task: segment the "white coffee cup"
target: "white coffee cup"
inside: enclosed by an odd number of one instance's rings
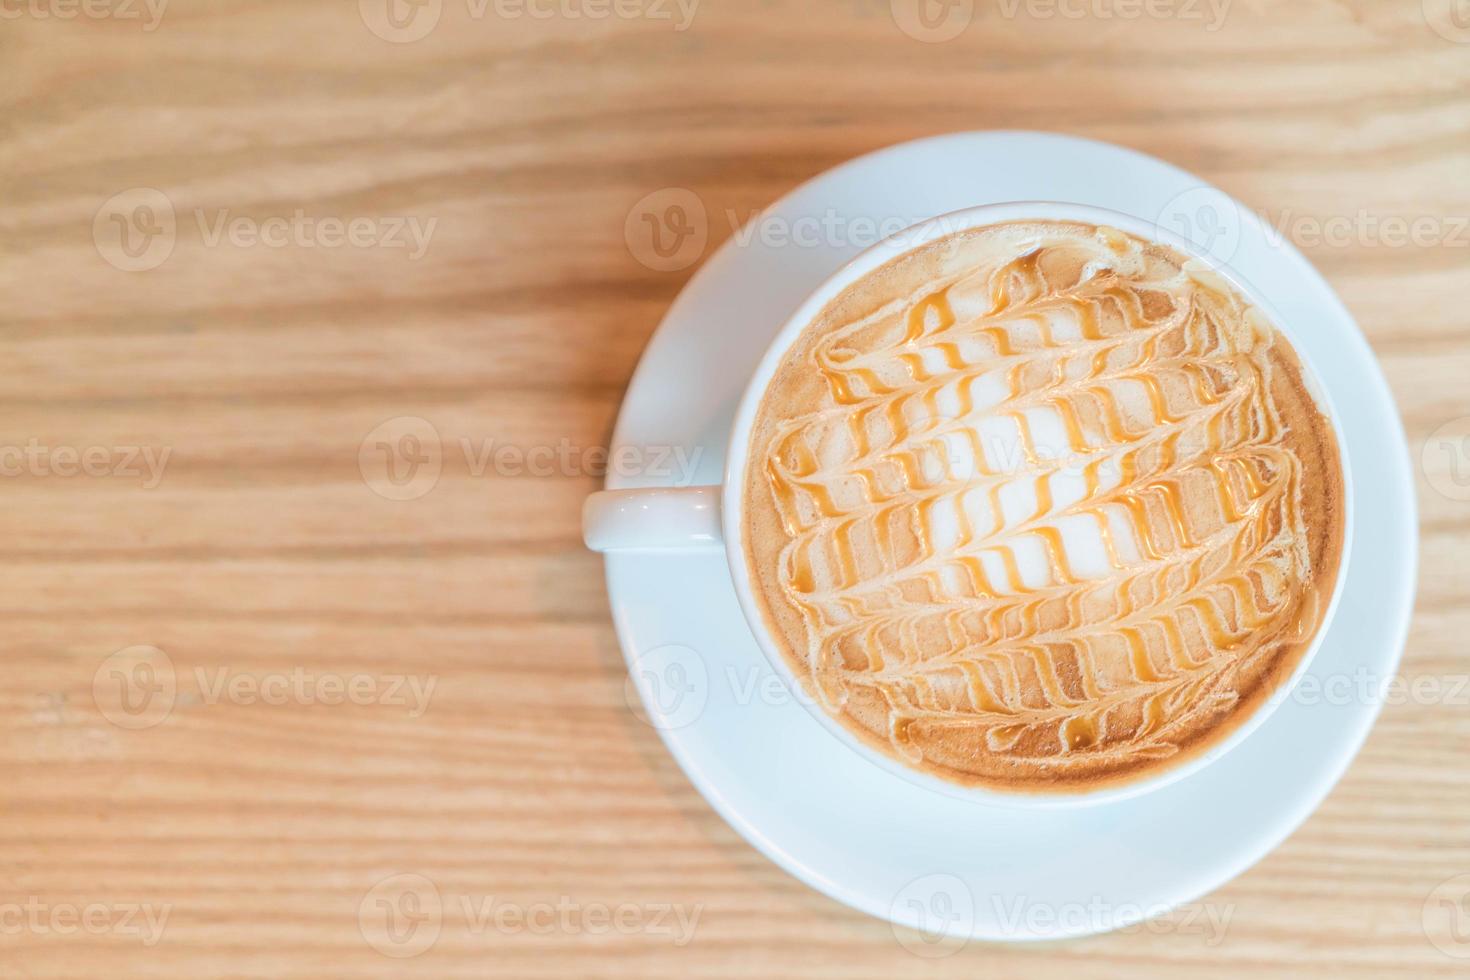
[[[1343,438],[1325,392],[1290,328],[1243,278],[1193,244],[1153,222],[1103,208],[1058,202],[1014,202],[974,207],[931,218],[875,244],[835,272],[804,301],[779,330],[759,362],[735,413],[721,485],[600,491],[588,496],[583,509],[583,532],[587,547],[600,552],[664,553],[724,549],[739,604],[753,634],[776,673],[793,693],[805,691],[765,622],[742,548],[743,499],[751,428],[766,390],[786,353],[808,324],[845,288],[886,263],[921,246],[965,230],[1009,221],[1028,220],[1074,221],[1107,226],[1172,247],[1208,266],[1263,312],[1292,344],[1303,366],[1303,378],[1320,409],[1333,425],[1339,449],[1346,495],[1343,548],[1344,565],[1352,540],[1352,478]],[[1303,676],[1326,633],[1346,577],[1340,572],[1320,626],[1291,676],[1254,713],[1211,749],[1153,775],[1093,790],[1038,794],[960,785],[910,767],[869,746],[809,697],[796,697],[822,725],[875,764],[903,778],[951,796],[995,805],[1030,807],[1090,805],[1136,796],[1179,780],[1218,759],[1260,726]]]

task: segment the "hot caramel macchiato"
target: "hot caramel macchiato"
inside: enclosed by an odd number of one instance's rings
[[[1317,632],[1333,592],[1344,536],[1344,477],[1333,430],[1309,390],[1303,367],[1284,336],[1225,279],[1175,250],[1108,228],[1069,221],[1011,222],[962,232],[904,254],[845,288],[801,333],[769,384],[756,417],[744,479],[744,552],[766,623],[807,692],[858,738],[915,768],[961,784],[1017,791],[1073,791],[1154,774],[1211,747],[1250,716],[1293,671]]]

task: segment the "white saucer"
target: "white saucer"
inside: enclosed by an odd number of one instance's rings
[[[847,163],[803,185],[757,218],[769,228],[795,229],[828,215],[918,219],[974,205],[1013,200],[1062,200],[1102,206],[1154,220],[1184,202],[1205,240],[1177,221],[1172,225],[1229,261],[1277,310],[1318,371],[1340,418],[1354,472],[1353,501],[1359,528],[1346,559],[1341,604],[1301,691],[1236,748],[1199,773],[1141,797],[1086,808],[1024,811],[989,808],[926,790],[873,766],[819,725],[777,680],[742,619],[721,554],[608,556],[607,583],[616,627],[646,719],[655,726],[692,782],[730,824],[763,853],[811,886],[864,912],[921,930],[899,936],[915,952],[941,954],[967,939],[1051,939],[1106,931],[1201,897],[1258,861],[1304,821],[1345,771],[1379,711],[1381,687],[1359,697],[1362,680],[1393,676],[1403,647],[1415,585],[1417,528],[1409,457],[1394,404],[1376,362],[1349,313],[1309,263],[1244,209],[1198,179],[1161,161],[1110,145],[1046,133],[960,133],[899,145]],[[682,292],[649,345],[626,396],[612,446],[672,446],[702,453],[695,483],[717,483],[734,405],[769,338],[815,285],[868,244],[865,225],[838,218],[823,245],[804,247],[761,235],[727,241]],[[660,480],[609,477],[609,488],[658,484]]]

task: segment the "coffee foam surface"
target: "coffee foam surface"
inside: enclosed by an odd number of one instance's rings
[[[1064,222],[1018,222],[960,233],[904,255],[848,287],[800,334],[768,386],[752,432],[744,489],[746,555],[768,625],[806,688],[857,737],[906,763],[960,783],[1027,791],[1068,790],[1138,777],[1189,758],[1233,730],[1292,672],[1320,623],[1336,578],[1344,520],[1341,464],[1330,424],[1309,394],[1300,364],[1284,337],[1222,278],[1173,250],[1106,227]]]

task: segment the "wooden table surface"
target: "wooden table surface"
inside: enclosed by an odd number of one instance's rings
[[[1439,0],[1153,0],[966,0],[923,21],[911,2],[480,0],[337,0],[8,0],[0,5],[0,359],[0,601],[6,681],[0,692],[0,976],[690,976],[1281,977],[1463,976],[1470,967],[1469,879],[1470,741],[1470,440],[1470,27]],[[1262,862],[1206,900],[1230,918],[1223,934],[1184,923],[1026,949],[973,944],[944,956],[799,884],[738,837],[688,784],[654,732],[630,712],[598,559],[581,548],[578,515],[640,351],[677,292],[741,217],[853,155],[921,135],[994,127],[1049,129],[1124,143],[1199,173],[1262,212],[1305,250],[1359,318],[1397,396],[1415,463],[1422,529],[1420,593],[1402,672],[1440,693],[1396,699],[1322,809]],[[705,248],[663,260],[638,238],[640,201],[673,187],[691,190],[707,212]],[[541,476],[447,450],[435,484],[420,423],[452,447],[594,450]],[[386,471],[382,446],[403,450],[403,469]]]

